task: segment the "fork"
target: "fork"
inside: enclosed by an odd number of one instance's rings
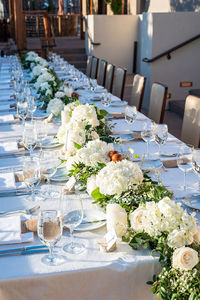
[[[13,211],[4,212],[0,212],[0,217],[3,217],[8,215],[17,214],[19,213],[31,215],[36,213],[40,208],[40,206],[35,206],[29,209],[21,209]]]

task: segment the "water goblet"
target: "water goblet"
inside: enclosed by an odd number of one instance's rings
[[[161,149],[161,145],[164,145],[166,143],[168,136],[168,126],[165,124],[156,124],[153,126],[155,141],[158,144],[159,148],[159,155],[160,157]]]
[[[102,94],[101,101],[104,107],[109,107],[110,106],[112,101],[111,98],[111,94],[107,92],[103,93]]]
[[[31,192],[31,197],[29,198],[30,197],[25,198],[30,201],[34,202],[37,200],[35,196],[35,186],[37,186],[39,184],[40,180],[40,168],[39,159],[34,157],[35,158],[31,158],[29,157],[25,159],[23,163],[23,179],[26,185],[30,188]]]
[[[42,148],[42,146],[43,142],[47,136],[47,127],[46,123],[45,123],[42,121],[37,121],[35,124],[35,126],[37,134],[37,143],[40,148],[41,150]]]
[[[45,264],[49,265],[50,266],[54,266],[62,264],[66,261],[64,257],[60,255],[56,254],[53,253],[54,247],[59,240],[61,239],[62,235],[63,228],[62,223],[62,217],[60,211],[54,210],[43,210],[45,211],[40,211],[38,221],[38,226],[37,228],[38,236],[41,242],[46,245],[49,249],[49,254],[44,256],[41,261]]]
[[[184,173],[184,182],[182,187],[181,185],[181,190],[182,188],[185,192],[187,190],[186,175],[189,172],[193,170],[193,161],[192,163],[193,156],[193,152],[194,148],[192,145],[188,145],[184,144],[180,146],[178,153],[177,165],[180,170]]]
[[[34,154],[33,153],[33,151],[37,144],[37,134],[35,126],[35,124],[31,123],[27,123],[24,128],[23,135],[23,142],[25,147],[30,151],[30,155]]]
[[[18,101],[17,104],[17,112],[20,117],[22,120],[22,124],[24,127],[25,123],[25,120],[27,116],[28,112],[28,106],[27,102],[23,101],[22,102]]]
[[[136,106],[131,106],[127,105],[125,109],[125,121],[129,124],[133,124],[135,122],[137,115],[137,111]]]
[[[149,146],[150,142],[154,139],[154,133],[152,127],[152,123],[147,120],[146,120],[143,122],[141,135],[142,139],[146,142],[146,155],[148,161],[149,159]]]
[[[35,98],[33,96],[29,96],[28,99],[28,111],[30,112],[31,116],[31,122],[33,122],[33,115],[37,108],[37,106],[35,102]]]
[[[82,252],[85,250],[85,246],[81,243],[76,242],[73,236],[73,232],[76,227],[81,224],[81,223],[83,219],[83,209],[82,200],[79,195],[75,195],[77,194],[71,195],[61,194],[61,210],[63,217],[63,226],[69,228],[71,237],[71,242],[66,244],[63,248],[64,251],[73,254],[77,254]]]

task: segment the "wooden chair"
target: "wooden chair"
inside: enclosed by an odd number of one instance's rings
[[[146,81],[146,77],[143,76],[139,74],[135,74],[133,80],[133,82],[131,94],[131,98],[129,102],[129,105],[134,106],[136,106],[137,110],[140,111],[141,111],[143,98],[144,94],[145,87]]]
[[[99,64],[99,66],[97,76],[97,83],[102,86],[104,86],[105,82],[105,78],[106,72],[107,63],[106,61],[102,59]]]
[[[186,97],[185,108],[182,127],[181,134],[181,140],[186,143],[194,145],[194,147],[200,147],[200,97],[192,96],[194,95],[190,95]]]
[[[150,99],[150,103],[148,115],[149,118],[160,124],[163,123],[164,116],[166,104],[167,94],[168,89],[167,86],[164,85],[159,83],[153,83],[152,85]]]
[[[119,67],[115,69],[114,76],[112,91],[112,94],[120,98],[121,99],[123,99],[124,90],[126,77],[126,70],[122,68]]]
[[[92,61],[92,56],[88,56],[87,62],[86,73],[87,77],[90,77],[91,73]]]
[[[95,79],[97,78],[97,74],[98,68],[99,59],[98,58],[93,56],[92,58],[92,62],[91,71],[90,78]]]
[[[105,83],[105,87],[108,91],[109,93],[110,91],[111,93],[113,84],[114,70],[115,69],[114,65],[110,64],[107,64],[106,72]]]
[[[48,51],[52,52],[54,47],[56,47],[56,43],[54,38],[50,37],[42,37],[44,38],[40,38],[41,48],[41,56],[46,59],[48,55],[47,56]]]

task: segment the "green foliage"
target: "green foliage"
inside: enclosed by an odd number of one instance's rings
[[[104,0],[106,4],[109,4],[113,13],[115,14],[119,14],[121,13],[122,5],[122,0]]]

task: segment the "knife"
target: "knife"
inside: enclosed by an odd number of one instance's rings
[[[49,249],[45,248],[47,249],[36,249],[32,250],[20,251],[5,253],[1,253],[0,256],[0,257],[11,256],[15,256],[26,255],[46,253],[49,252]]]
[[[9,192],[0,192],[0,197],[7,197],[18,196],[31,195],[31,192],[23,191],[13,191]]]
[[[34,245],[36,246],[31,246],[14,248],[10,249],[0,250],[0,254],[10,253],[14,252],[18,252],[22,251],[20,252],[31,250],[44,249],[42,248],[48,249],[46,245]]]

